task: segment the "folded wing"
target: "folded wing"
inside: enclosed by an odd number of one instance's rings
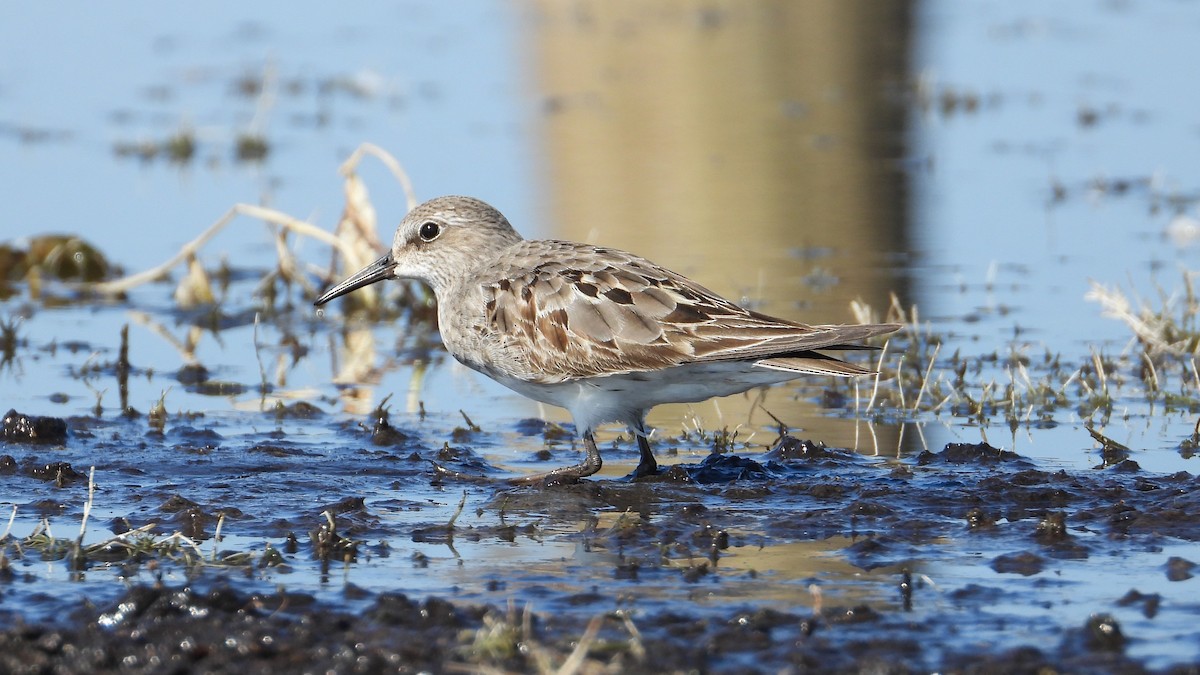
[[[813,350],[855,348],[860,340],[897,331],[897,324],[849,325],[805,325],[744,309],[682,276],[629,253],[568,242],[523,241],[523,250],[514,251],[509,270],[522,270],[517,274],[506,274],[502,266],[496,278],[481,281],[487,302],[485,325],[526,363],[529,379],[544,382],[653,370],[695,362],[750,361],[761,367],[789,372],[854,376],[868,371]],[[530,270],[519,262],[536,257],[553,259]]]

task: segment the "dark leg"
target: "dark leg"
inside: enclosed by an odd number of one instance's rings
[[[651,450],[644,425],[644,421],[639,420],[635,432],[640,454],[639,464],[632,474],[631,478],[639,478],[645,476],[654,475],[658,473],[658,466],[655,458]]]
[[[599,471],[602,465],[602,460],[593,435],[589,429],[582,437],[586,455],[584,461],[577,465],[558,468],[547,472],[510,479],[504,482],[514,485],[544,484],[550,482],[575,482],[582,478],[592,475]]]

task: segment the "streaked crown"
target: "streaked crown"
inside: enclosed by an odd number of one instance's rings
[[[522,239],[503,215],[493,207],[478,199],[462,196],[445,196],[432,199],[416,207],[406,215],[396,231],[391,253],[395,264],[393,275],[400,278],[412,278],[427,282],[437,294],[454,280],[473,273],[476,269],[492,260],[502,251]]]

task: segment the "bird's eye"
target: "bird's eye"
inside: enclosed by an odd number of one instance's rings
[[[421,225],[418,233],[421,239],[426,242],[430,242],[437,238],[441,232],[441,228],[436,222],[428,221]]]

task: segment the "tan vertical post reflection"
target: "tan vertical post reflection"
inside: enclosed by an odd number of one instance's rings
[[[905,249],[907,213],[904,178],[899,169],[905,119],[900,95],[908,65],[910,3],[904,0],[793,0],[755,1],[535,0],[528,46],[537,87],[544,103],[541,124],[551,236],[603,243],[632,250],[682,272],[728,297],[750,296],[767,312],[810,322],[850,322],[849,301],[860,297],[880,308],[897,280],[875,271],[884,253]],[[804,283],[816,265],[839,281],[829,286]],[[813,248],[833,250],[821,261],[790,252]]]

